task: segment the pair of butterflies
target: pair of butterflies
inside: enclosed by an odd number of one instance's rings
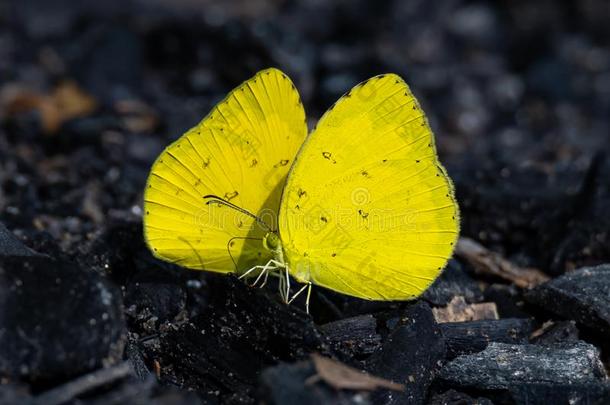
[[[396,74],[379,75],[359,84],[343,96],[328,110],[309,135],[303,106],[298,93],[290,79],[279,70],[271,68],[261,71],[232,91],[201,122],[164,150],[152,167],[144,195],[144,228],[146,241],[155,256],[191,269],[260,277],[279,274],[285,288],[289,282],[288,274],[301,283],[319,285],[341,293],[369,300],[406,300],[419,296],[439,275],[452,254],[459,232],[459,213],[451,181],[437,157],[433,135],[424,113],[406,83]]]

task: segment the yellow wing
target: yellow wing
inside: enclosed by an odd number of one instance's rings
[[[281,193],[290,166],[307,133],[304,110],[297,91],[289,78],[277,69],[268,69],[260,72],[234,90],[207,115],[201,122],[164,150],[153,165],[148,179],[144,197],[144,228],[146,242],[157,257],[189,268],[219,272],[240,272],[272,257],[263,248],[260,240],[267,230],[248,216],[228,207],[206,202],[204,195],[216,195],[259,216],[271,226],[275,226]]]
[[[321,119],[317,127],[303,145],[289,174],[280,209],[280,235],[291,274],[300,281],[309,281],[345,294],[371,300],[403,300],[419,296],[441,272],[452,253],[459,231],[459,215],[451,181],[437,158],[433,135],[422,110],[405,82],[393,73],[374,77],[358,85],[340,99]]]

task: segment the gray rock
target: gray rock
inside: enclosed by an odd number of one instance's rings
[[[377,332],[377,320],[370,314],[343,319],[325,324],[319,327],[335,351],[341,351],[349,355],[362,357],[371,354],[381,346],[381,337]]]
[[[610,265],[606,264],[595,267],[588,267],[573,271],[534,288],[525,295],[526,300],[556,314],[568,319],[572,319],[582,324],[606,334],[610,336]]]
[[[0,222],[0,257],[13,256],[35,256],[39,254],[23,244],[4,224]]]
[[[482,390],[493,390],[510,389],[525,384],[541,384],[563,386],[593,384],[605,381],[607,377],[597,349],[592,345],[582,342],[571,344],[565,344],[552,346],[524,345],[516,345],[500,343],[490,343],[484,351],[474,354],[460,356],[449,363],[441,370],[440,379],[454,386],[469,387]]]
[[[423,298],[427,301],[436,306],[445,306],[456,296],[463,296],[468,303],[481,302],[483,299],[483,294],[476,281],[471,278],[462,268],[461,264],[456,260],[452,259],[448,263],[443,272],[423,294]]]
[[[303,361],[292,364],[281,364],[265,369],[261,375],[261,395],[262,403],[273,405],[289,404],[294,405],[307,405],[311,404],[324,405],[370,405],[369,393],[349,390],[337,390],[324,383],[307,383],[308,379],[315,377],[316,373],[315,367],[311,361]]]
[[[45,256],[27,257],[0,258],[0,374],[16,378],[26,378],[31,381],[52,379],[56,381],[66,379],[116,362],[121,359],[125,336],[120,294],[98,274],[67,262],[57,261]]]
[[[490,342],[513,343],[526,343],[532,328],[530,319],[509,318],[495,320],[481,320],[466,322],[457,322],[441,323],[439,326],[444,337],[447,343],[448,353],[448,358],[453,358],[459,355],[477,352],[484,350]]]
[[[428,389],[446,355],[446,343],[428,305],[424,302],[420,301],[408,307],[401,317],[399,324],[388,337],[381,348],[367,359],[367,369],[372,374],[399,383],[406,383],[406,390],[402,392],[388,392],[376,393],[373,397],[374,403],[385,404],[422,404],[428,394]]]

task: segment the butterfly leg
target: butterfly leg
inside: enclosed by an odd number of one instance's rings
[[[312,284],[313,283],[309,282],[309,286],[307,291],[306,302],[306,313],[309,314],[309,306],[311,294],[312,288]]]
[[[290,292],[290,278],[288,268],[287,266],[285,269],[285,282],[286,280],[285,293],[284,300],[287,305],[288,303]]]
[[[285,272],[285,276],[280,273],[279,284],[279,293],[284,303],[288,304],[290,292],[290,278],[287,266],[284,266]]]
[[[250,286],[253,287],[258,284],[258,283],[264,275],[264,280],[263,284],[260,285],[259,288],[262,288],[265,284],[267,280],[269,274],[271,270],[275,270],[278,268],[273,259],[270,259],[263,267],[262,265],[262,270],[261,272],[256,279]]]
[[[276,266],[271,269],[275,270],[280,269],[285,267],[285,264],[282,263],[273,259],[269,261]],[[268,280],[268,277],[270,273],[270,271],[269,271],[265,274],[263,282],[260,286],[260,288],[263,288],[266,284]]]
[[[270,272],[269,270],[265,275],[262,283],[260,286],[260,288],[263,288],[266,284],[267,283]]]
[[[240,280],[246,277],[252,272],[256,270],[262,266],[254,266],[238,277]]]
[[[272,260],[271,260],[264,265],[265,266],[261,265],[254,266],[245,272],[245,273],[238,277],[238,279],[242,279],[245,278],[251,273],[257,270],[262,269],[261,273],[259,275],[254,283],[249,286],[254,286],[258,282],[260,278],[264,273],[267,273],[271,270],[275,270],[276,266],[272,264]]]
[[[309,303],[311,294],[312,284],[313,283],[309,282],[306,284],[297,291],[288,302],[288,304],[290,304],[306,289],[307,289],[306,302],[306,313],[309,314]]]

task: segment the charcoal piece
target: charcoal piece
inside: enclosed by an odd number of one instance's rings
[[[489,320],[482,320],[466,322],[455,322],[438,324],[447,344],[447,358],[453,358],[462,354],[467,354],[482,351],[492,342],[511,343],[526,343],[532,328],[530,319],[526,319],[508,318],[509,319]]]
[[[312,361],[303,361],[293,364],[282,364],[265,369],[261,375],[261,382],[260,395],[263,403],[274,405],[290,404],[295,405],[308,405],[312,404],[323,405],[337,404],[342,405],[371,404],[367,393],[348,390],[337,390],[321,382],[312,383],[317,373]]]
[[[202,402],[195,393],[177,389],[174,387],[158,386],[155,379],[151,378],[143,382],[137,382],[130,380],[118,386],[114,387],[108,392],[104,392],[96,395],[91,400],[87,401],[87,405],[121,405],[125,404],[134,405],[188,405],[199,404]],[[90,394],[87,399],[91,396]]]
[[[553,259],[557,246],[566,233],[570,233],[567,224],[581,203],[581,196],[589,191],[577,193],[569,190],[582,191],[587,187],[588,171],[576,165],[554,167],[551,172],[532,166],[515,165],[512,157],[490,159],[483,162],[472,162],[466,159],[457,171],[450,171],[455,184],[462,214],[462,235],[473,236],[490,250],[504,253],[505,257],[510,257],[515,253],[530,259],[523,263],[515,263],[521,265],[539,267]],[[555,266],[549,269],[555,274],[562,270]],[[531,236],[540,235],[536,239]]]
[[[45,404],[58,405],[73,401],[79,396],[126,378],[134,374],[129,362],[123,362],[111,367],[107,367],[99,369],[58,386],[40,394],[36,397],[35,404]]]
[[[459,356],[443,367],[439,375],[440,380],[447,382],[449,386],[460,387],[467,387],[482,390],[510,390],[523,384],[544,384],[552,386],[580,385],[595,384],[602,382],[607,376],[599,357],[598,349],[588,343],[580,342],[551,346],[542,346],[529,344],[519,345],[491,342],[483,352]]]
[[[496,303],[497,310],[500,318],[527,318],[531,316],[528,312],[525,311],[525,303],[520,290],[513,285],[492,284],[485,290],[484,294],[486,302],[490,301]]]
[[[560,233],[562,240],[558,241],[556,245],[549,249],[549,253],[553,254],[549,270],[558,274],[592,264],[606,263],[610,257],[610,238],[608,232],[610,228],[610,186],[608,180],[610,173],[610,166],[607,151],[597,150],[594,155],[587,174],[587,179],[584,186],[579,190],[579,203],[575,208],[572,215],[567,222],[566,231]]]
[[[31,396],[28,387],[24,385],[16,385],[9,383],[3,382],[0,386],[0,404],[28,404],[31,400]]]
[[[381,337],[377,332],[377,320],[371,315],[362,315],[333,322],[322,325],[320,329],[326,337],[334,351],[341,351],[354,357],[359,358],[369,355],[381,346]]]
[[[35,256],[39,254],[26,246],[0,221],[0,257],[20,256],[23,257]]]
[[[98,274],[70,263],[52,260],[44,255],[26,258],[4,258],[0,260],[0,373],[18,378],[39,379],[62,379],[99,368],[104,364],[111,364],[121,358],[125,337],[120,294]]]
[[[516,385],[510,389],[511,396],[515,403],[519,404],[536,405],[558,404],[573,405],[602,405],[610,403],[610,383],[597,383],[566,385],[553,385],[540,383]]]
[[[464,393],[451,389],[444,392],[433,395],[430,399],[427,404],[430,405],[465,405],[469,404],[478,405],[493,405],[492,401],[486,398],[474,398]]]
[[[573,271],[534,288],[525,295],[526,300],[567,319],[572,319],[597,331],[610,335],[610,264],[593,267],[588,267]]]
[[[456,296],[463,296],[467,302],[471,303],[483,301],[483,295],[477,284],[462,268],[461,264],[453,258],[442,273],[428,289],[424,292],[423,297],[425,300],[436,306],[445,306]]]
[[[541,345],[552,345],[562,343],[577,342],[579,339],[579,331],[574,321],[563,321],[555,323],[546,329],[542,331],[542,333],[537,336],[532,338],[530,342]]]
[[[127,342],[125,346],[125,355],[127,359],[130,363],[133,369],[134,375],[138,380],[142,381],[146,381],[152,377],[152,372],[147,366],[144,358],[143,351],[140,347],[136,337],[134,337],[132,333],[128,333],[127,338]]]
[[[162,368],[161,379],[174,383],[179,382],[182,387],[194,390],[204,397],[208,397],[210,392],[217,392],[223,402],[252,400],[260,371],[281,361],[294,361],[306,357],[310,352],[329,353],[329,345],[308,316],[295,305],[288,306],[276,299],[278,293],[251,288],[233,277],[220,277],[211,279],[210,300],[204,312],[178,328],[160,337],[161,346],[156,358]],[[172,369],[165,369],[167,365],[172,365]]]
[[[390,334],[380,349],[367,360],[367,371],[374,375],[399,383],[406,384],[406,390],[402,392],[384,392],[376,393],[373,397],[374,403],[393,404],[418,404],[423,402],[427,395],[428,389],[439,367],[440,362],[446,357],[446,346],[445,341],[427,303],[420,301],[406,308],[398,325]]]
[[[141,282],[134,281],[128,284],[125,294],[125,307],[129,309],[129,314],[133,315],[136,322],[143,323],[153,319],[152,324],[161,323],[171,321],[185,308],[186,302],[186,291],[179,285],[167,283]]]

